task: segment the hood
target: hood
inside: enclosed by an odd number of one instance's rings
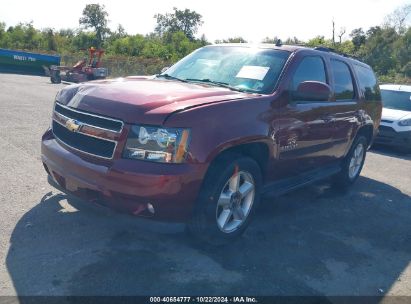
[[[411,112],[407,111],[393,109],[387,108],[383,108],[382,113],[382,119],[384,120],[397,121],[407,117],[411,118]]]
[[[156,124],[161,125],[170,114],[174,112],[197,106],[221,101],[246,98],[254,95],[234,91],[224,88],[207,85],[140,77],[130,77],[111,80],[96,81],[87,83],[68,86],[61,91],[56,98],[61,103],[77,109],[93,113],[120,119],[128,123]]]

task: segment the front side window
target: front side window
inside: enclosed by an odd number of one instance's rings
[[[225,86],[235,90],[267,94],[271,93],[275,88],[282,70],[291,52],[280,50],[245,47],[223,46],[213,46],[202,48],[192,53],[181,60],[165,72],[164,76],[169,76],[190,82],[200,82],[217,85]]]
[[[298,86],[301,82],[308,81],[317,81],[327,83],[326,77],[325,66],[323,61],[321,57],[317,56],[308,56],[303,58],[293,76],[292,81],[291,88],[293,91],[297,90]]]
[[[366,67],[355,64],[354,69],[358,77],[359,85],[362,92],[365,98],[365,100],[370,101],[380,100],[381,98],[379,89],[376,77],[375,76],[371,69]]]
[[[350,100],[354,98],[354,88],[351,74],[349,68],[347,64],[341,61],[332,59],[331,62],[332,72],[334,76],[334,86],[335,96],[336,100]]]

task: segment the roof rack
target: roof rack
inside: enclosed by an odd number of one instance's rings
[[[317,50],[327,52],[335,52],[335,49],[323,46],[318,46],[313,48],[315,49],[313,50]]]
[[[360,59],[356,57],[342,52],[340,52],[332,48],[327,47],[323,46],[316,46],[318,47],[314,47],[314,51],[315,50],[326,52],[331,52],[340,55],[344,57],[353,59],[358,60]]]

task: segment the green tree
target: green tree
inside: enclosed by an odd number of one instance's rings
[[[71,47],[73,51],[76,51],[86,49],[87,49],[94,44],[93,43],[97,40],[96,37],[95,33],[80,31],[75,35],[71,41]]]
[[[87,4],[83,11],[83,15],[79,20],[79,24],[82,25],[86,28],[93,28],[95,32],[96,42],[96,46],[99,47],[101,46],[106,34],[110,32],[107,26],[108,20],[108,14],[105,10],[105,6],[98,4]]]
[[[57,52],[63,53],[75,51],[72,45],[73,40],[76,34],[75,34],[74,30],[70,29],[61,29],[58,31],[54,31],[54,39],[56,44],[57,50]]]
[[[335,45],[335,48],[337,52],[346,54],[350,55],[355,56],[355,48],[353,42],[350,40],[346,40],[346,41],[339,43]]]
[[[376,72],[380,75],[385,75],[391,73],[395,70],[398,65],[398,58],[393,57],[394,49],[394,43],[399,37],[395,29],[391,27],[383,28],[379,26],[370,28],[367,32],[367,37],[366,42],[360,52],[361,58],[370,65],[371,65]]]
[[[75,34],[75,31],[69,28],[65,29],[60,29],[58,33],[58,35],[63,36],[61,37],[73,38]]]
[[[4,22],[0,22],[0,41],[5,34],[6,24]]]
[[[272,37],[274,38],[267,37],[265,38],[261,41],[262,43],[273,44],[278,43],[276,42],[280,39],[276,36]]]
[[[123,38],[127,36],[128,36],[124,27],[120,24],[118,24],[118,26],[116,30],[112,35],[113,36],[116,38]]]
[[[175,7],[173,8],[174,12],[172,13],[160,14],[156,14],[155,16],[157,24],[155,28],[155,32],[161,36],[168,32],[174,33],[178,32],[182,32],[192,41],[194,40],[194,36],[197,32],[199,27],[203,24],[202,17],[198,12],[192,11],[188,9],[183,10],[179,10]]]
[[[284,44],[289,45],[298,45],[303,44],[303,41],[299,40],[298,38],[294,36],[295,37],[288,37],[284,42]]]
[[[324,36],[317,36],[311,39],[306,43],[308,45],[306,46],[314,47],[323,46],[332,48],[333,47],[333,43],[332,40],[326,40]]]
[[[217,44],[226,43],[247,43],[247,42],[243,37],[237,36],[239,37],[233,37],[221,40],[215,40],[216,45]]]
[[[42,36],[39,30],[35,29],[32,22],[27,23],[20,23],[15,26],[10,26],[5,33],[7,37],[5,38],[4,47],[17,49],[34,50],[40,49]]]
[[[146,42],[144,36],[139,34],[135,35],[122,37],[115,40],[111,43],[107,49],[107,51],[115,54],[122,55],[137,56],[141,56]]]
[[[396,9],[390,14],[385,18],[385,27],[391,27],[395,29],[399,34],[401,34],[405,33],[407,29],[406,24],[411,15],[411,4],[407,4],[403,6]]]
[[[357,51],[359,50],[361,46],[365,43],[366,39],[366,36],[362,28],[358,28],[353,30],[352,31],[350,34],[351,39],[354,46],[354,50]]]
[[[397,59],[397,66],[396,71],[399,71],[408,77],[411,77],[411,27],[409,27],[407,31],[402,35],[394,42],[393,51],[393,57]]]
[[[53,29],[49,28],[45,29],[44,29],[41,34],[44,41],[45,42],[43,48],[47,50],[53,51],[57,51],[57,43],[55,35]]]

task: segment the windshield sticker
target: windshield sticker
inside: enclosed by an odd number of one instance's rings
[[[263,80],[270,68],[269,67],[257,66],[243,66],[236,76],[236,78],[244,78],[258,80]]]

